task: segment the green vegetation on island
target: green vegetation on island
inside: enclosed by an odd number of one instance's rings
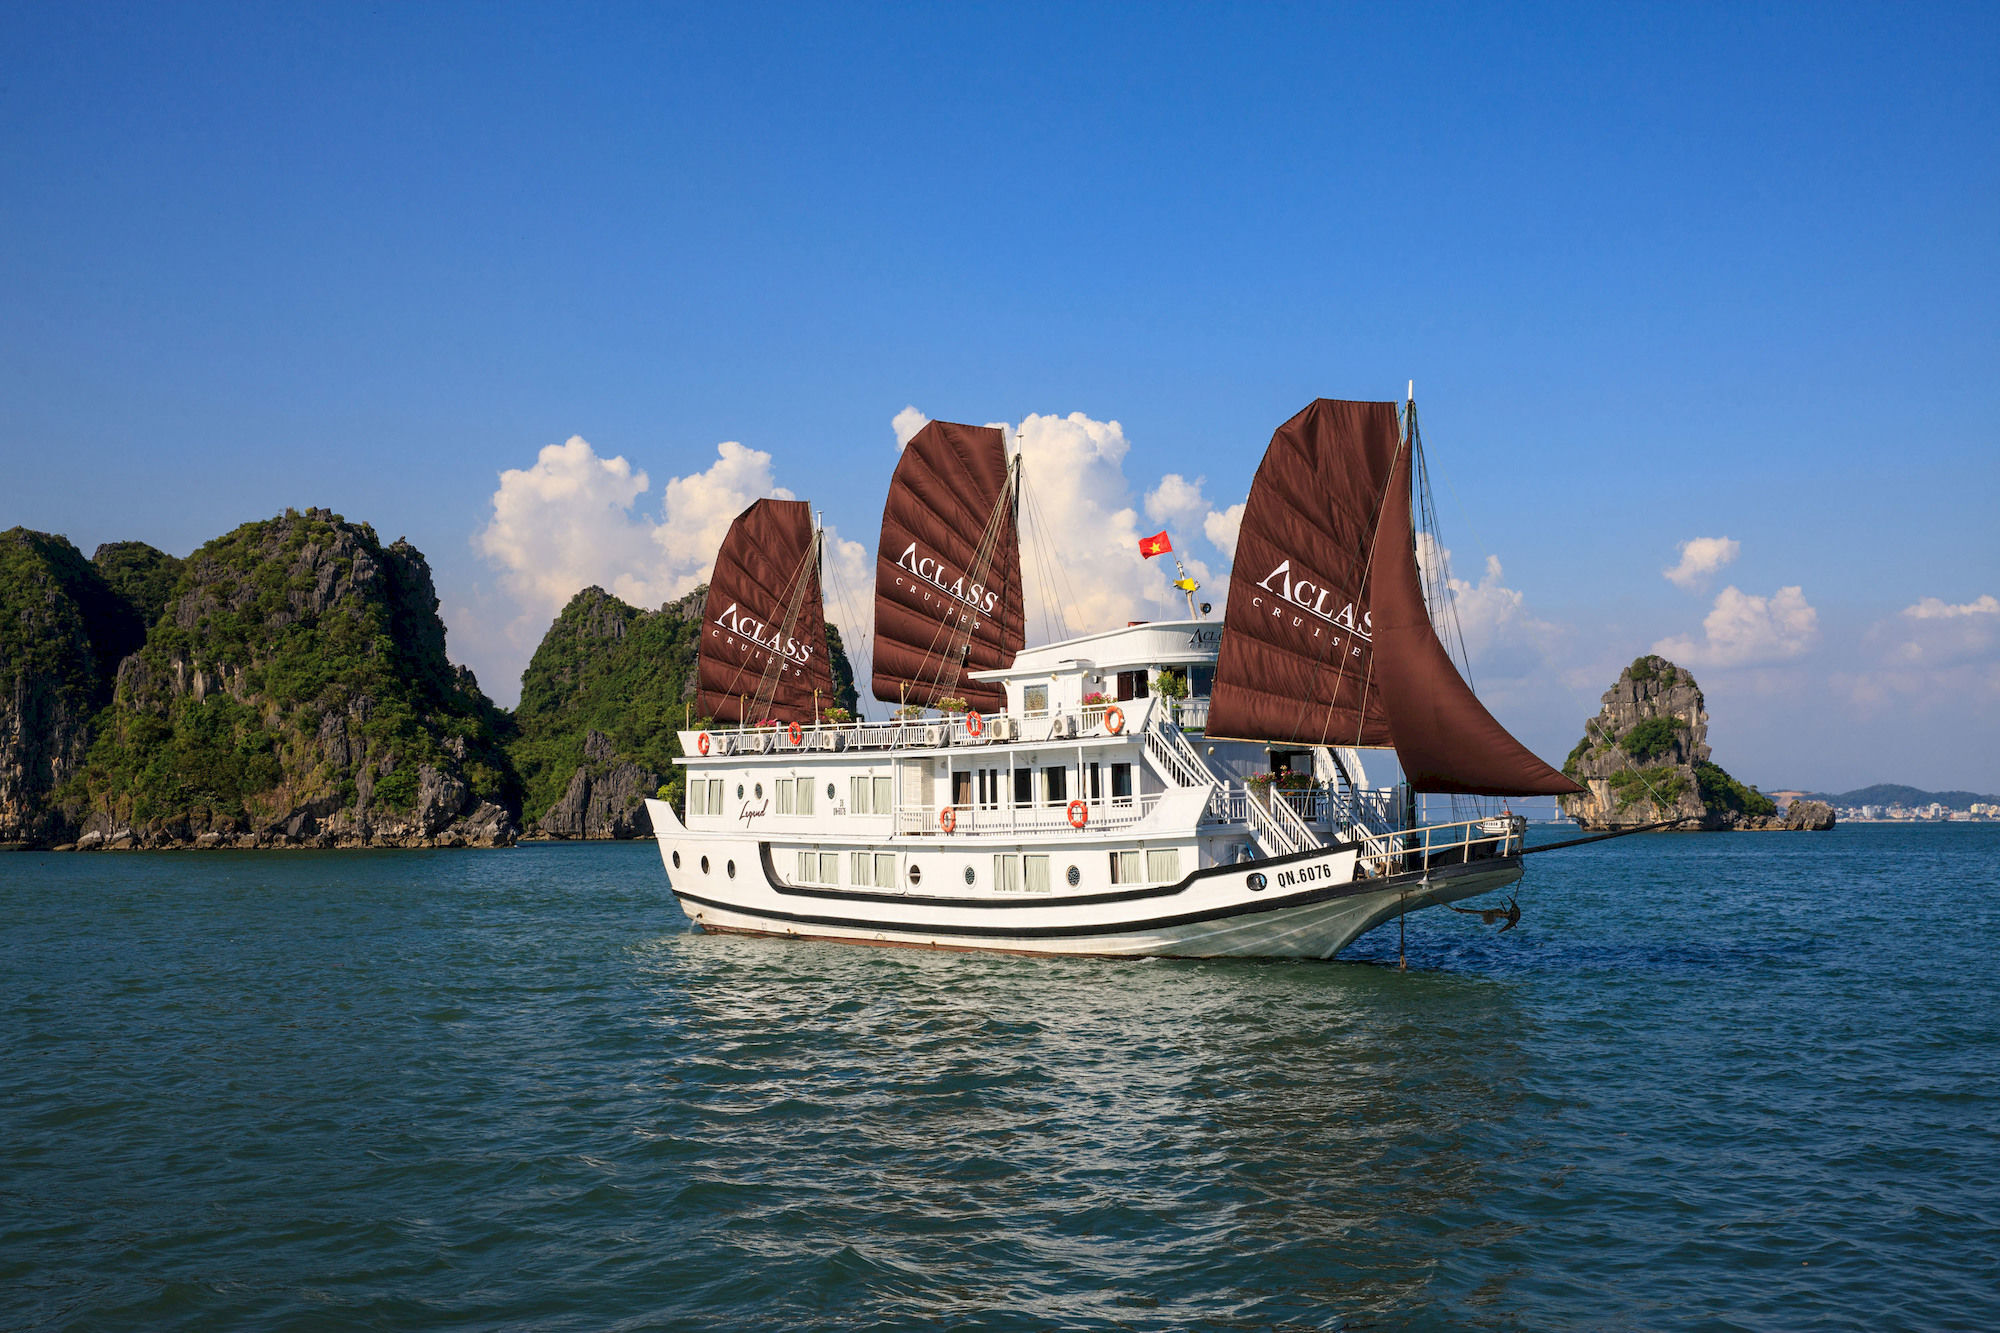
[[[642,798],[680,790],[678,731],[689,717],[705,589],[655,611],[641,611],[594,587],[580,592],[556,619],[524,675],[520,708],[511,714],[494,706],[467,670],[450,664],[427,561],[405,541],[384,545],[371,528],[314,508],[243,526],[181,560],[134,541],[105,545],[88,561],[64,538],[17,528],[0,534],[0,844],[109,846],[488,845],[512,841],[519,829],[565,837],[633,836],[646,831]],[[856,707],[853,674],[836,629],[827,627],[838,705]]]
[[[1740,783],[1712,761],[1706,739],[1708,716],[1703,695],[1691,674],[1666,659],[1650,655],[1635,660],[1604,695],[1599,713],[1586,722],[1585,732],[1564,763],[1564,772],[1587,788],[1585,794],[1561,797],[1561,810],[1587,827],[1614,828],[1667,823],[1687,829],[1830,828],[1833,814],[1826,807],[1799,802],[1782,818],[1775,803],[1754,787]]]

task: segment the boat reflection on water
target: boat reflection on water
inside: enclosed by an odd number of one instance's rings
[[[1003,1310],[1031,1321],[1130,1318],[1141,1308],[1178,1318],[1243,1320],[1256,1327],[1411,1306],[1471,1248],[1506,1239],[1479,1201],[1496,1188],[1491,1163],[1527,1149],[1514,1120],[1526,1094],[1525,1026],[1504,985],[1460,976],[1398,974],[1379,967],[1285,963],[1049,961],[846,947],[688,934],[650,944],[642,970],[662,1044],[662,1133],[695,1135],[687,1170],[727,1208],[674,1219],[692,1271],[726,1284],[729,1252],[745,1245],[798,1260],[792,1281],[865,1284],[875,1301],[899,1291],[911,1317],[946,1319]]]

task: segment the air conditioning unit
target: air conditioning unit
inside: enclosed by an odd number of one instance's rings
[[[988,729],[993,739],[997,741],[1010,741],[1016,737],[1016,721],[1012,718],[1004,715],[994,718],[988,725]]]
[[[1052,735],[1066,738],[1076,736],[1078,720],[1074,716],[1062,715],[1056,719],[1052,731]]]

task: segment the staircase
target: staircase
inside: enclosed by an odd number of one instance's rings
[[[1167,720],[1163,709],[1155,708],[1149,715],[1143,734],[1146,754],[1162,777],[1171,784],[1184,788],[1215,788],[1219,784],[1203,758],[1188,741],[1178,726]]]

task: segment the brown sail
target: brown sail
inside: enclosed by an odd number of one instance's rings
[[[1375,688],[1391,721],[1396,751],[1408,784],[1418,792],[1517,796],[1575,794],[1583,789],[1526,749],[1481,704],[1451,661],[1429,618],[1416,556],[1411,501],[1414,435],[1398,453],[1378,536],[1378,554],[1370,594],[1375,640]]]
[[[1000,429],[931,421],[908,443],[893,475],[883,517],[877,562],[872,687],[876,699],[930,706],[945,697],[961,698],[980,711],[998,711],[1006,705],[1002,688],[969,679],[968,672],[1010,666],[1025,640],[1015,481]]]
[[[1392,740],[1389,716],[1371,686],[1375,631],[1369,623],[1367,576],[1377,528],[1399,446],[1396,404],[1319,399],[1278,429],[1253,481],[1239,535],[1208,723],[1209,735],[1307,745],[1383,746]]]
[[[718,553],[705,604],[703,629],[698,658],[698,712],[720,721],[757,723],[768,719],[805,723],[815,720],[815,705],[826,707],[834,696],[821,592],[819,542],[807,502],[761,498],[734,519]]]

